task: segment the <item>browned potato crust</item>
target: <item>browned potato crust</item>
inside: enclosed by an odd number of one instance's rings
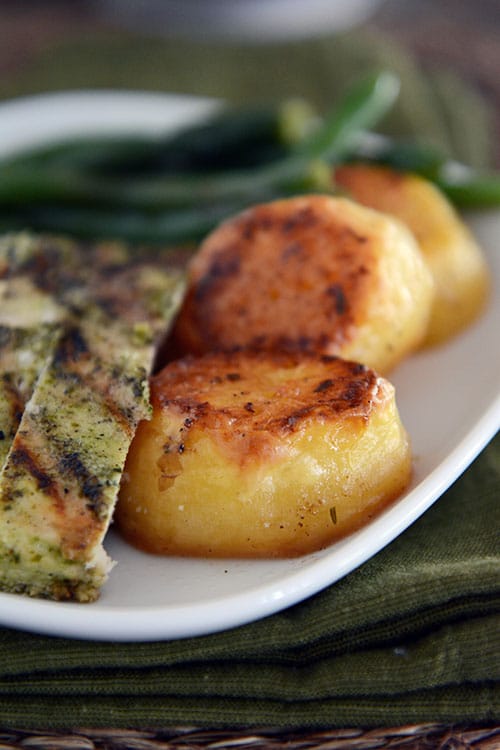
[[[187,294],[174,328],[173,347],[179,353],[199,354],[218,349],[229,350],[244,347],[268,350],[311,351],[353,359],[385,372],[420,344],[426,332],[433,292],[432,280],[413,237],[403,226],[389,218],[342,198],[312,195],[258,205],[225,222],[207,238],[190,265]]]
[[[213,354],[174,361],[152,380],[153,419],[141,423],[129,453],[115,518],[126,539],[142,549],[159,554],[246,557],[275,557],[297,555],[321,548],[364,524],[404,490],[410,478],[411,465],[409,442],[396,408],[393,387],[373,371],[361,365],[331,357],[302,354],[234,352]]]
[[[364,205],[394,216],[406,224],[415,237],[431,272],[435,283],[435,296],[425,343],[432,345],[441,343],[461,331],[480,315],[488,298],[490,285],[489,272],[483,255],[476,241],[463,221],[443,194],[431,183],[416,175],[404,174],[382,167],[363,164],[341,166],[335,173],[335,179],[338,186],[345,188],[350,196]]]

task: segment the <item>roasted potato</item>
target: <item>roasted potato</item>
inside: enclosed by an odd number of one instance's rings
[[[396,217],[405,223],[415,236],[435,281],[436,292],[425,344],[432,345],[440,343],[461,331],[481,313],[488,297],[489,285],[489,273],[481,249],[463,221],[442,193],[431,183],[416,175],[404,174],[383,167],[359,164],[342,166],[335,171],[336,184],[347,191],[348,195],[362,204]]]
[[[372,370],[353,362],[321,355],[239,351],[188,357],[172,362],[151,380],[153,418],[140,424],[127,459],[115,519],[127,541],[151,553],[217,557],[278,557],[299,555],[322,547],[363,525],[402,492],[410,481],[411,463],[409,441],[397,411],[393,387]]]
[[[232,350],[243,347],[265,350],[307,351],[339,356],[364,363],[384,374],[406,355],[420,345],[426,333],[433,296],[432,278],[412,235],[401,223],[346,199],[320,195],[308,195],[257,205],[225,222],[204,240],[188,270],[188,289],[173,331],[170,347],[179,355],[189,353],[198,355],[213,350]]]

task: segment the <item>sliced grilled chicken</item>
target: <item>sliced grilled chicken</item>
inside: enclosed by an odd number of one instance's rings
[[[18,426],[25,405],[32,392],[36,378],[57,341],[59,328],[66,312],[60,301],[61,295],[43,291],[33,278],[33,261],[38,254],[33,255],[34,244],[29,235],[7,236],[0,240],[0,469],[2,467]]]
[[[82,246],[52,239],[32,238],[29,252],[22,236],[14,261],[16,238],[9,238],[10,253],[4,253],[3,276],[9,290],[22,278],[31,282],[40,294],[51,295],[55,308],[65,311],[53,328],[56,334],[44,357],[33,359],[33,384],[0,474],[0,587],[5,590],[58,599],[95,600],[112,564],[101,545],[111,519],[127,450],[139,421],[150,414],[148,382],[156,347],[179,303],[183,286],[182,275],[170,267],[160,252],[155,258],[135,258],[120,245]],[[29,331],[40,349],[45,326]],[[20,349],[12,333],[9,357],[20,358]]]
[[[4,463],[20,422],[25,405],[32,393],[34,385],[48,355],[56,345],[60,328],[54,325],[41,324],[37,327],[26,329],[0,325],[0,471]]]

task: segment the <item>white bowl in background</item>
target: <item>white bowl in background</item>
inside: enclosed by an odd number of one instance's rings
[[[303,38],[346,30],[366,20],[380,6],[381,0],[294,0],[144,0],[140,2],[133,0],[102,0],[96,4],[96,9],[109,21],[126,27],[166,36],[179,35],[195,38],[221,38],[252,42],[264,42]]]

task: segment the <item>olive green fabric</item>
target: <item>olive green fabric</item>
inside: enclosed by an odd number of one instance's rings
[[[257,622],[225,632],[186,640],[135,644],[87,642],[38,635],[0,628],[0,725],[45,728],[85,726],[178,726],[253,727],[375,726],[430,721],[486,721],[500,719],[498,681],[500,677],[500,598],[498,528],[498,501],[500,489],[500,437],[496,438],[446,494],[419,520],[388,547],[344,579],[304,603]]]
[[[66,42],[40,53],[20,70],[0,81],[0,99],[49,91],[92,88],[140,89],[222,97],[236,104],[255,102],[273,102],[292,97],[304,97],[323,112],[333,105],[337,96],[361,76],[376,69],[390,69],[399,75],[402,85],[399,101],[381,127],[386,133],[423,138],[442,148],[454,157],[474,166],[488,166],[492,151],[492,128],[490,114],[483,100],[469,84],[446,71],[424,72],[410,55],[390,38],[373,32],[357,30],[332,37],[267,45],[197,42],[149,37],[109,31],[68,38]]]
[[[432,721],[486,721],[500,719],[498,680],[500,676],[498,502],[500,491],[500,440],[498,436],[447,493],[416,523],[389,546],[343,580],[297,606],[251,624],[209,636],[170,642],[127,644],[67,640],[0,628],[0,726],[35,728],[196,726],[205,727],[308,727],[379,726]],[[489,160],[488,112],[475,92],[446,72],[431,77],[423,74],[411,57],[385,39],[357,32],[332,39],[262,48],[213,47],[114,34],[74,40],[40,55],[28,68],[0,84],[0,97],[50,90],[101,87],[180,91],[226,97],[235,102],[304,96],[326,110],[338,92],[361,72],[376,65],[399,71],[404,87],[396,112],[384,123],[387,131],[429,137],[466,161],[481,165]]]

